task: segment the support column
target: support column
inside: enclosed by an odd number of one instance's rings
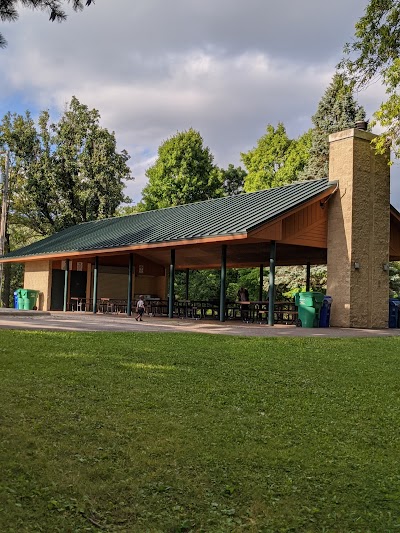
[[[134,266],[134,257],[133,253],[129,254],[128,276],[128,285],[127,306],[127,316],[131,316],[132,312],[132,288],[133,284]]]
[[[310,262],[307,262],[306,267],[306,291],[309,292],[310,290],[311,269],[311,267]]]
[[[275,293],[275,273],[276,251],[276,241],[271,241],[270,247],[270,251],[269,286],[269,295],[268,318],[268,325],[273,327],[274,323],[274,315]]]
[[[63,311],[66,312],[67,311],[68,297],[69,276],[69,261],[68,258],[65,262],[66,266],[65,265],[64,282],[64,290],[63,307]]]
[[[175,249],[172,249],[171,252],[170,266],[169,277],[169,293],[168,310],[168,314],[169,318],[173,318],[174,300],[175,296],[174,292],[175,272]]]
[[[221,260],[220,283],[220,308],[219,312],[220,322],[225,322],[226,298],[226,268],[227,246],[222,244],[221,256]]]
[[[99,263],[98,256],[96,256],[95,259],[94,267],[93,272],[93,313],[96,314],[97,312],[97,299],[98,279],[98,271]]]
[[[387,328],[388,322],[389,275],[388,271],[390,232],[390,179],[389,152],[379,156],[371,142],[376,136],[366,131],[358,129],[348,129],[329,136],[330,147],[329,172],[330,181],[337,180],[338,190],[326,205],[328,212],[327,294],[332,297],[330,324],[337,327],[376,328]]]
[[[263,297],[263,292],[264,268],[263,264],[260,264],[259,279],[260,277],[259,288],[259,301],[262,301]]]
[[[186,283],[185,288],[185,299],[188,300],[189,300],[189,269],[186,269],[185,272],[185,278]]]

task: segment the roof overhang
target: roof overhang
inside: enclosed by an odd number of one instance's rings
[[[176,267],[196,269],[219,268],[221,259],[221,245],[227,245],[227,264],[231,267],[248,267],[269,263],[269,243],[273,240],[278,243],[278,253],[277,264],[285,264],[289,265],[310,263],[319,264],[326,262],[326,249],[327,215],[326,201],[335,189],[335,185],[279,216],[263,224],[259,224],[246,233],[212,236],[206,238],[181,240],[156,243],[140,244],[130,246],[40,254],[30,256],[6,258],[0,259],[4,263],[68,260],[86,261],[91,262],[97,256],[103,264],[126,264],[128,255],[133,253],[165,266],[170,263],[170,249],[176,249]],[[307,239],[308,227],[315,232],[317,227],[322,237],[318,240]],[[305,222],[309,217],[310,223]]]

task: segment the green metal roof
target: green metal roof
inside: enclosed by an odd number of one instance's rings
[[[127,216],[99,220],[80,224],[61,231],[42,240],[7,254],[6,258],[21,258],[42,255],[127,247],[146,244],[165,243],[187,240],[244,234],[253,229],[280,216],[324,192],[336,184],[325,179],[299,182],[284,186],[240,195],[209,200],[175,207],[139,213]]]

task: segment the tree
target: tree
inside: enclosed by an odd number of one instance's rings
[[[398,159],[400,156],[400,96],[398,92],[400,84],[400,60],[396,59],[393,63],[383,74],[383,79],[388,97],[387,101],[382,103],[380,107],[374,114],[374,118],[371,122],[371,126],[375,126],[378,122],[384,129],[383,133],[372,141],[376,148],[377,152],[382,154],[391,148]]]
[[[277,300],[292,300],[295,292],[306,290],[306,268],[303,266],[281,266],[276,268],[275,288]],[[326,292],[327,274],[327,267],[324,265],[320,265],[311,267],[310,274],[310,291]],[[269,288],[269,282],[267,277],[265,277],[264,284],[264,291],[268,292]]]
[[[334,133],[349,128],[353,128],[356,122],[365,119],[365,109],[355,101],[351,85],[343,74],[336,73],[320,101],[316,113],[313,115],[312,120],[314,127],[311,131],[311,147],[309,153],[309,158],[304,170],[300,175],[300,179],[317,179],[327,177],[329,170],[329,145],[328,140],[329,134]]]
[[[45,111],[40,114],[38,130],[28,111],[24,116],[9,113],[4,117],[0,126],[0,147],[7,146],[13,155],[11,172],[12,182],[11,209],[13,220],[31,229],[39,235],[45,236],[79,223],[113,216],[120,203],[131,201],[123,195],[124,181],[131,179],[130,170],[127,164],[129,157],[126,151],[117,152],[115,135],[99,125],[100,116],[98,111],[94,109],[90,110],[73,97],[67,109],[57,123],[50,123],[49,113]]]
[[[344,49],[346,56],[339,65],[345,68],[357,86],[364,87],[374,79],[376,75],[380,75],[389,69],[400,55],[400,42],[399,38],[400,26],[400,0],[370,0],[363,15],[355,26],[355,35],[353,41],[345,45]]]
[[[237,195],[242,193],[244,189],[244,181],[247,175],[246,171],[240,167],[236,167],[230,163],[227,169],[220,169],[223,189],[226,196],[232,196]]]
[[[140,210],[138,205],[134,205],[132,206],[121,206],[116,209],[114,216],[123,217],[121,216],[126,216],[139,213],[141,211]]]
[[[400,82],[400,42],[399,38],[400,26],[400,0],[370,0],[363,15],[355,26],[355,36],[353,41],[345,45],[345,56],[340,65],[347,73],[351,81],[357,88],[361,89],[366,87],[380,77],[387,90],[388,98],[375,113],[371,126],[379,122],[386,130],[374,141],[379,152],[383,153],[387,148],[392,147],[396,156],[399,157],[400,151],[400,124],[399,120],[400,110],[400,99],[398,93]]]
[[[303,171],[309,160],[312,141],[312,130],[310,129],[299,137],[298,139],[292,140],[286,154],[284,165],[279,169],[277,177],[279,186],[280,185],[291,183],[300,179]]]
[[[395,261],[390,263],[389,278],[389,282],[390,298],[400,298],[400,262]]]
[[[297,140],[291,140],[287,135],[286,130],[283,124],[279,123],[275,129],[271,124],[266,127],[267,133],[258,140],[257,146],[248,152],[241,155],[242,160],[248,170],[248,174],[244,182],[244,190],[248,192],[279,186],[298,180],[298,173],[303,169],[308,157],[308,151],[310,143],[310,137],[308,132],[302,136]]]
[[[148,183],[143,190],[141,206],[142,210],[148,210],[180,205],[222,196],[221,174],[213,163],[213,157],[209,148],[203,146],[203,140],[199,132],[192,129],[187,131],[179,132],[167,140],[159,147],[157,160],[146,172]]]
[[[37,10],[46,11],[49,15],[49,20],[61,22],[67,18],[66,14],[62,8],[63,0],[20,0],[20,2],[23,6]],[[15,22],[18,18],[18,10],[17,8],[19,0],[0,0],[0,20],[3,22]],[[83,2],[80,0],[66,0],[68,4],[72,3],[72,6],[75,11],[82,10],[84,5],[88,6],[94,2],[94,0],[87,0]],[[0,32],[0,48],[4,48],[8,43]]]

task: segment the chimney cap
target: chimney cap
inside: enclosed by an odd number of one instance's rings
[[[355,128],[358,129],[362,130],[367,131],[368,127],[368,122],[370,122],[365,120],[355,121]]]

